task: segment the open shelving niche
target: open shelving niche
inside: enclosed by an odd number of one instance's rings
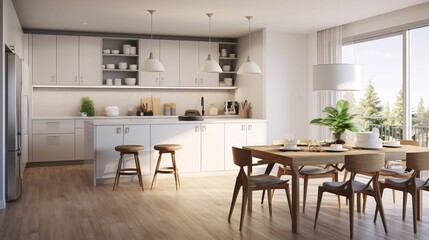
[[[124,81],[125,78],[136,78],[136,86],[139,82],[138,74],[139,62],[139,58],[138,39],[129,39],[107,38],[103,38],[102,45],[102,51],[106,49],[115,50],[119,50],[119,54],[102,54],[102,64],[106,66],[109,64],[115,64],[115,69],[102,69],[102,81],[103,87],[112,87],[106,85],[106,79],[111,79],[120,78],[122,82],[121,86],[115,86],[120,87],[125,84]],[[123,54],[123,44],[128,44],[137,49],[135,54]],[[118,69],[118,62],[127,62],[127,69]],[[130,70],[129,67],[130,64],[137,64],[137,70]]]
[[[232,70],[228,71],[224,71],[218,75],[220,79],[219,78],[220,84],[224,82],[223,78],[232,78],[232,86],[235,86],[236,76],[237,71],[239,66],[237,66],[237,58],[238,60],[237,51],[237,43],[235,42],[219,42],[219,64],[222,68],[225,65],[230,65]],[[221,55],[221,53],[222,49],[226,49],[227,53],[226,57]],[[229,57],[229,54],[235,54],[235,57]]]

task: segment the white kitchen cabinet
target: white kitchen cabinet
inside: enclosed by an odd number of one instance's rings
[[[56,54],[57,79],[56,84],[59,85],[78,85],[79,83],[78,77],[79,63],[79,36],[64,36],[58,35],[56,45],[57,49]]]
[[[209,44],[208,42],[182,41],[180,41],[180,86],[194,86],[211,87],[219,85],[219,73],[204,73],[198,71],[203,66],[205,61],[207,58],[210,51]],[[218,48],[219,44],[215,43],[212,43],[212,59],[218,62]]]
[[[159,40],[155,40],[151,41],[150,39],[140,39],[139,42],[139,50],[140,48],[139,57],[139,61],[141,65],[142,65],[149,56],[149,55],[152,50],[153,56],[153,57],[159,60],[160,54],[159,56],[160,51]],[[159,86],[160,74],[159,72],[148,72],[140,71],[139,74],[140,74],[139,79],[139,85],[144,86]]]
[[[225,123],[225,170],[230,170],[239,168],[233,162],[232,150],[232,146],[241,148],[243,146],[261,145],[265,145],[267,141],[266,130],[267,132],[267,126],[265,122],[244,122],[240,123]]]
[[[180,41],[180,86],[198,86],[199,82],[198,71],[199,62],[198,55],[199,57],[198,46],[198,42],[194,41]]]
[[[143,145],[146,149],[140,152],[139,155],[140,162],[143,174],[148,174],[150,167],[149,153],[150,139],[150,129],[149,125],[118,125],[114,126],[97,126],[95,136],[95,161],[96,177],[97,179],[106,178],[111,178],[115,177],[118,161],[120,156],[119,152],[115,151],[114,147],[118,145],[123,145],[127,144],[134,145]],[[135,166],[134,164],[133,155],[126,155],[125,165]]]
[[[85,159],[84,154],[84,148],[85,144],[84,135],[84,120],[75,120],[75,159],[77,160],[81,160]]]
[[[75,129],[74,120],[56,120],[33,120],[33,124],[32,129],[33,129],[32,142],[32,161],[38,162],[53,161],[75,160]]]
[[[165,68],[165,72],[160,72],[160,77],[159,86],[180,86],[180,69],[179,65],[180,61],[180,50],[179,41],[171,40],[160,40],[160,60]]]
[[[208,87],[219,86],[219,74],[217,73],[201,73],[201,71],[198,75],[198,85],[204,87]],[[199,47],[199,68],[202,67],[210,52],[210,46],[209,42],[200,42],[198,43]],[[217,43],[213,43],[212,41],[211,46],[211,58],[217,62],[219,62],[219,44]]]
[[[200,134],[200,124],[194,123],[196,124],[169,124],[151,125],[151,150],[155,144],[178,144],[182,145],[182,149],[176,151],[176,163],[180,173],[191,172],[200,172],[201,168],[200,153],[201,149]],[[152,165],[151,173],[153,173],[158,157],[158,151],[152,151],[151,160],[151,167]],[[171,166],[170,154],[163,154],[162,166]]]
[[[224,167],[225,147],[224,149],[225,143],[224,124],[201,124],[201,171],[219,171],[224,170],[225,166]]]
[[[101,37],[86,37],[80,36],[79,39],[79,85],[92,86],[102,85],[101,67],[102,63],[101,58]]]
[[[32,63],[33,85],[56,85],[56,35],[41,35],[33,34],[33,56]]]

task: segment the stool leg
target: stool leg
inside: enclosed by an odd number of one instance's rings
[[[175,152],[172,152],[171,154],[173,167],[175,179],[176,189],[177,191],[180,186],[180,181],[178,173],[178,170],[176,166],[175,156]]]
[[[115,189],[115,187],[119,187],[118,186],[120,175],[121,168],[123,160],[123,154],[121,153],[120,155],[120,159],[119,160],[117,169],[115,178],[113,186],[113,192]]]
[[[162,155],[162,152],[160,152],[159,155],[155,171],[151,186],[151,191],[153,188],[154,183],[155,185],[156,180],[156,176],[157,176],[160,164]]]
[[[134,153],[135,165],[136,165],[137,173],[139,181],[139,185],[141,186],[143,192],[144,190],[142,176],[141,171],[139,159],[139,157],[138,153]]]

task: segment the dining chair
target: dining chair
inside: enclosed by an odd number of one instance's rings
[[[386,188],[401,191],[403,192],[403,203],[402,220],[405,220],[407,200],[407,192],[411,195],[412,199],[413,217],[413,223],[414,233],[417,233],[417,227],[416,223],[417,219],[417,192],[421,190],[429,191],[429,177],[426,180],[419,178],[420,172],[424,170],[429,170],[429,153],[407,153],[406,160],[406,167],[413,170],[411,177],[401,178],[389,178],[385,179],[385,182],[380,182],[380,187],[381,195]]]
[[[338,170],[330,165],[329,164],[322,166],[300,166],[299,171],[300,178],[304,179],[303,187],[304,185],[303,194],[303,213],[305,213],[306,202],[307,198],[308,186],[308,179],[325,178],[332,178],[332,181],[338,182]],[[283,175],[292,175],[291,169],[287,166],[279,166],[277,173],[277,177],[281,177]],[[272,145],[283,145],[284,141],[282,140],[274,140]],[[300,140],[300,143],[310,143],[312,140]],[[265,190],[262,195],[261,204],[263,204]],[[341,207],[340,198],[338,195],[338,206]]]
[[[244,215],[245,217],[247,198],[248,200],[248,195],[257,190],[268,190],[268,195],[269,211],[270,217],[272,214],[272,197],[271,190],[276,189],[284,189],[286,193],[287,202],[288,202],[289,211],[291,211],[290,198],[289,187],[288,180],[283,180],[277,177],[268,174],[252,175],[250,176],[245,172],[244,167],[248,167],[248,169],[255,165],[262,165],[260,164],[252,164],[252,155],[250,150],[232,147],[233,158],[234,164],[240,167],[238,175],[236,179],[232,200],[228,217],[228,222],[230,222],[233,211],[237,198],[239,192],[242,187],[242,202],[240,222],[239,230],[242,230]]]
[[[379,172],[383,166],[385,157],[384,153],[376,153],[372,154],[350,155],[345,155],[345,162],[343,167],[351,173],[350,180],[343,182],[324,182],[318,189],[318,196],[316,212],[314,223],[314,230],[316,226],[321,204],[323,193],[327,192],[343,196],[349,201],[349,214],[350,236],[351,240],[353,238],[354,206],[355,193],[359,195],[364,194],[374,197],[376,204],[376,208],[380,213],[385,232],[388,232],[386,223],[385,222],[384,210],[382,204],[378,180],[379,176]],[[369,181],[365,183],[355,180],[356,174],[363,174],[361,173],[370,174],[372,176]]]
[[[392,160],[394,161],[389,161],[385,163],[385,167],[383,167],[380,171],[380,177],[387,178],[385,177],[404,178],[411,177],[411,169],[407,168],[403,168],[403,160]],[[420,146],[420,142],[419,141],[409,140],[400,140],[400,144],[403,145]],[[362,211],[365,212],[366,206],[366,195],[363,195]],[[393,203],[396,203],[396,196],[395,191],[396,190],[392,189],[392,199]],[[393,169],[392,166],[396,166],[394,165],[402,167],[399,169]]]

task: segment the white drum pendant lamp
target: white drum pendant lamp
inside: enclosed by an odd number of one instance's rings
[[[207,13],[206,15],[208,16],[209,20],[209,52],[208,56],[200,70],[200,72],[211,73],[219,73],[223,72],[220,66],[216,61],[212,59],[211,55],[212,51],[211,40],[211,18],[213,15],[213,13]]]
[[[251,60],[250,53],[250,40],[251,36],[250,31],[250,20],[251,20],[253,16],[246,16],[247,20],[248,18],[249,26],[249,37],[248,35],[249,41],[248,48],[249,54],[246,61],[245,62],[241,64],[240,68],[238,70],[237,74],[241,75],[254,74],[261,74],[262,72],[258,65],[254,62]]]
[[[153,20],[152,22],[153,12],[154,14],[155,10],[148,10],[148,11],[151,15],[151,51],[148,58],[147,58],[143,64],[142,68],[141,66],[142,71],[149,72],[165,72],[165,69],[161,62],[158,59],[154,58],[153,53],[152,43],[153,39]]]
[[[313,65],[313,90],[342,91],[361,91],[361,69],[360,65],[352,64],[322,64],[318,65]]]

